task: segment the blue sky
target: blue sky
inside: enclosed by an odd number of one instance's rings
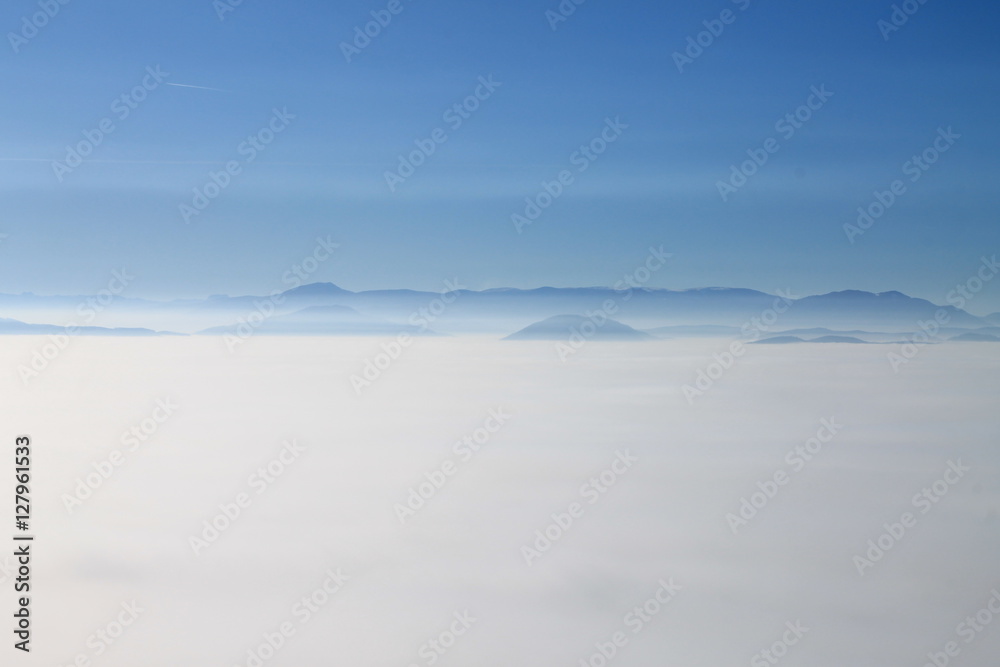
[[[243,2],[220,20],[212,0],[181,0],[160,4],[71,0],[14,51],[9,33],[22,34],[22,18],[40,11],[37,1],[15,0],[0,15],[6,37],[0,65],[9,92],[0,103],[6,129],[0,163],[3,202],[0,284],[1,292],[78,293],[101,289],[114,269],[127,265],[137,277],[128,294],[155,298],[267,292],[281,286],[281,274],[312,251],[317,236],[329,236],[342,246],[313,276],[353,290],[398,287],[434,290],[456,275],[468,287],[610,284],[642,263],[651,244],[674,253],[673,262],[649,283],[658,287],[736,286],[808,294],[844,289],[898,290],[937,301],[976,272],[982,255],[1000,251],[997,188],[998,15],[996,3],[928,1],[886,40],[877,23],[891,18],[891,2],[586,2],[553,30],[544,12],[558,9],[558,1],[482,3],[400,0],[401,11],[348,63],[340,46],[389,2]],[[563,170],[573,171],[573,181],[542,215],[518,234],[510,218]],[[896,179],[906,180],[907,190],[866,233],[849,242],[844,227]],[[723,201],[717,183],[771,136],[780,147],[739,190]],[[384,175],[438,127],[448,138],[392,193]],[[241,169],[205,210],[185,221],[178,208],[232,159]],[[115,126],[86,159],[59,181],[52,165],[107,117]],[[903,176],[903,163],[932,145],[941,127],[962,135],[916,183]],[[609,117],[629,126],[582,174],[571,162],[573,153],[599,135]],[[812,86],[825,86],[834,94],[788,139],[775,130],[775,122],[807,101]],[[727,8],[733,21],[680,73],[673,56]],[[240,143],[267,126],[275,108],[296,116],[249,164]],[[490,77],[500,85],[455,129],[442,115]],[[141,84],[149,66],[168,74],[121,120],[111,103]],[[1000,311],[1000,281],[983,289],[968,310],[979,313]]]

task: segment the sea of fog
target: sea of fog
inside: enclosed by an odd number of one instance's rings
[[[536,667],[805,665],[994,667],[1000,650],[1000,353],[992,344],[929,345],[896,371],[887,362],[888,345],[753,345],[727,369],[712,365],[728,344],[718,339],[588,344],[561,361],[552,343],[471,338],[419,339],[389,361],[378,338],[253,338],[231,353],[220,338],[74,338],[36,377],[17,373],[47,339],[7,336],[0,347],[0,407],[8,453],[0,474],[13,477],[13,438],[28,433],[33,444],[32,652],[16,665],[129,667],[346,666]],[[2,633],[13,644],[13,563],[5,546],[0,557]],[[715,376],[691,394],[701,371]]]

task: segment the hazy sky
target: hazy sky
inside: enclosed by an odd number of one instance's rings
[[[994,2],[928,2],[891,34],[877,22],[891,19],[891,2],[840,2],[587,2],[554,28],[544,12],[558,8],[557,1],[492,3],[400,1],[388,25],[347,59],[342,45],[390,2],[244,2],[231,10],[210,0],[68,2],[37,31],[22,19],[40,11],[36,1],[6,2],[0,18],[6,37],[0,67],[8,92],[0,103],[4,121],[0,277],[1,292],[75,293],[96,290],[123,264],[138,274],[130,295],[159,297],[270,291],[322,234],[343,245],[314,275],[352,289],[395,287],[440,289],[443,279],[458,276],[469,287],[609,284],[642,262],[650,245],[664,245],[675,260],[649,284],[674,288],[719,285],[816,293],[840,289],[897,290],[943,302],[945,293],[976,272],[981,254],[1000,250],[997,193],[998,11]],[[899,178],[907,190],[869,230],[850,243],[843,227]],[[517,232],[510,218],[565,169],[574,179],[533,224]],[[725,202],[716,183],[773,137],[779,150]],[[438,127],[447,139],[392,193],[384,175]],[[205,210],[185,221],[179,209],[231,159],[240,170]],[[948,127],[961,137],[914,183],[903,167]],[[823,85],[832,94],[792,136],[774,125]],[[628,126],[584,172],[574,152],[600,135],[610,117]],[[272,122],[273,108],[295,115],[251,163],[245,140]],[[101,138],[83,164],[58,177],[53,164],[86,136]],[[723,29],[681,73],[673,55],[707,27]],[[480,76],[499,83],[466,119],[444,113],[477,91]],[[970,311],[1000,311],[1000,290],[989,285]],[[145,79],[148,88],[133,108],[120,100]],[[726,9],[730,24],[711,24]],[[94,134],[106,118],[114,130]]]

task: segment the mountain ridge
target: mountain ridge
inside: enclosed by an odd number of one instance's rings
[[[816,328],[824,328],[832,332],[868,331],[895,334],[918,330],[920,323],[936,319],[952,327],[974,329],[989,326],[993,323],[950,305],[940,305],[896,291],[875,292],[844,290],[805,296],[771,294],[747,288],[710,287],[682,289],[635,287],[617,289],[610,287],[560,287],[467,289],[450,280],[455,289],[439,292],[400,289],[351,291],[330,282],[306,283],[266,295],[214,295],[200,299],[187,298],[163,301],[117,296],[104,308],[101,323],[116,327],[146,328],[194,333],[231,326],[243,319],[281,317],[313,307],[348,307],[373,320],[416,323],[443,333],[510,333],[555,315],[601,311],[637,329],[668,337],[684,335],[683,327],[719,335],[765,322],[763,332]],[[26,292],[20,295],[0,295],[0,314],[27,322],[71,322],[78,310],[96,297],[40,296]]]

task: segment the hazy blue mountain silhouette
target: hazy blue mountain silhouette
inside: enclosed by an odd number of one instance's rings
[[[33,324],[7,318],[0,318],[0,335],[55,335],[67,333],[67,327],[49,324]],[[73,335],[104,336],[144,336],[181,335],[172,332],[164,331],[158,331],[142,328],[113,328],[89,326],[76,326]]]
[[[1000,342],[1000,336],[985,333],[970,332],[951,337],[949,341],[968,342]]]
[[[622,291],[606,287],[457,289],[446,294],[400,289],[354,292],[330,283],[311,283],[271,294],[238,296],[214,295],[206,298],[163,301],[117,297],[112,305],[117,322],[142,327],[190,331],[216,330],[264,309],[272,314],[266,326],[271,331],[321,331],[337,318],[309,322],[279,319],[315,307],[349,307],[371,320],[369,332],[385,332],[379,322],[418,324],[444,332],[511,332],[565,312],[586,315],[600,310],[660,337],[704,336],[740,336],[745,328],[766,317],[766,333],[824,328],[830,335],[911,332],[942,314],[948,317],[947,327],[973,330],[992,325],[988,321],[951,306],[941,306],[897,292],[875,293],[851,290],[786,300],[752,289],[714,287],[682,290],[636,288]],[[59,323],[69,320],[85,296],[40,296],[27,293],[18,295],[0,295],[0,313],[24,321]],[[355,326],[345,320],[341,331]]]
[[[651,340],[652,336],[613,319],[604,319],[596,320],[580,315],[557,315],[532,324],[505,337],[504,340],[567,340],[576,334],[586,340],[602,341],[611,340]]]
[[[528,290],[505,288],[479,291],[457,290],[448,296],[453,299],[441,316],[442,321],[499,321],[520,320],[526,324],[562,313],[586,313],[604,309],[608,302],[614,303],[613,315],[651,329],[667,326],[718,326],[739,327],[769,311],[776,302],[787,310],[777,316],[782,328],[815,327],[909,331],[916,329],[919,321],[931,320],[942,310],[948,317],[950,326],[975,327],[988,325],[986,321],[951,306],[940,306],[896,292],[873,293],[858,291],[841,291],[794,300],[789,305],[764,292],[737,288],[707,288],[686,290],[636,289],[626,292],[603,287],[571,288],[542,287]],[[283,294],[295,306],[331,304],[349,305],[363,312],[384,317],[404,317],[440,297],[437,293],[402,290],[351,292],[330,285],[324,289],[314,288],[307,292],[293,291]]]
[[[867,344],[867,342],[858,338],[850,336],[831,335],[828,335],[809,340],[806,342],[819,343],[839,343],[862,344]]]
[[[795,336],[773,336],[775,337],[765,338],[754,342],[751,344],[783,344],[800,343],[807,342],[803,339]]]
[[[988,322],[952,306],[939,306],[923,299],[911,297],[897,291],[875,293],[853,290],[849,290],[802,298],[796,301],[787,315],[781,318],[782,323],[815,322],[813,321],[855,323],[860,325],[901,330],[915,330],[918,321],[933,320],[939,311],[948,317],[947,323],[952,326],[985,326]]]
[[[867,341],[852,336],[832,335],[821,336],[816,338],[804,339],[797,336],[782,335],[780,336],[775,336],[756,341],[759,344],[778,344],[801,343],[811,343],[834,344],[842,343],[851,344],[873,344]]]

